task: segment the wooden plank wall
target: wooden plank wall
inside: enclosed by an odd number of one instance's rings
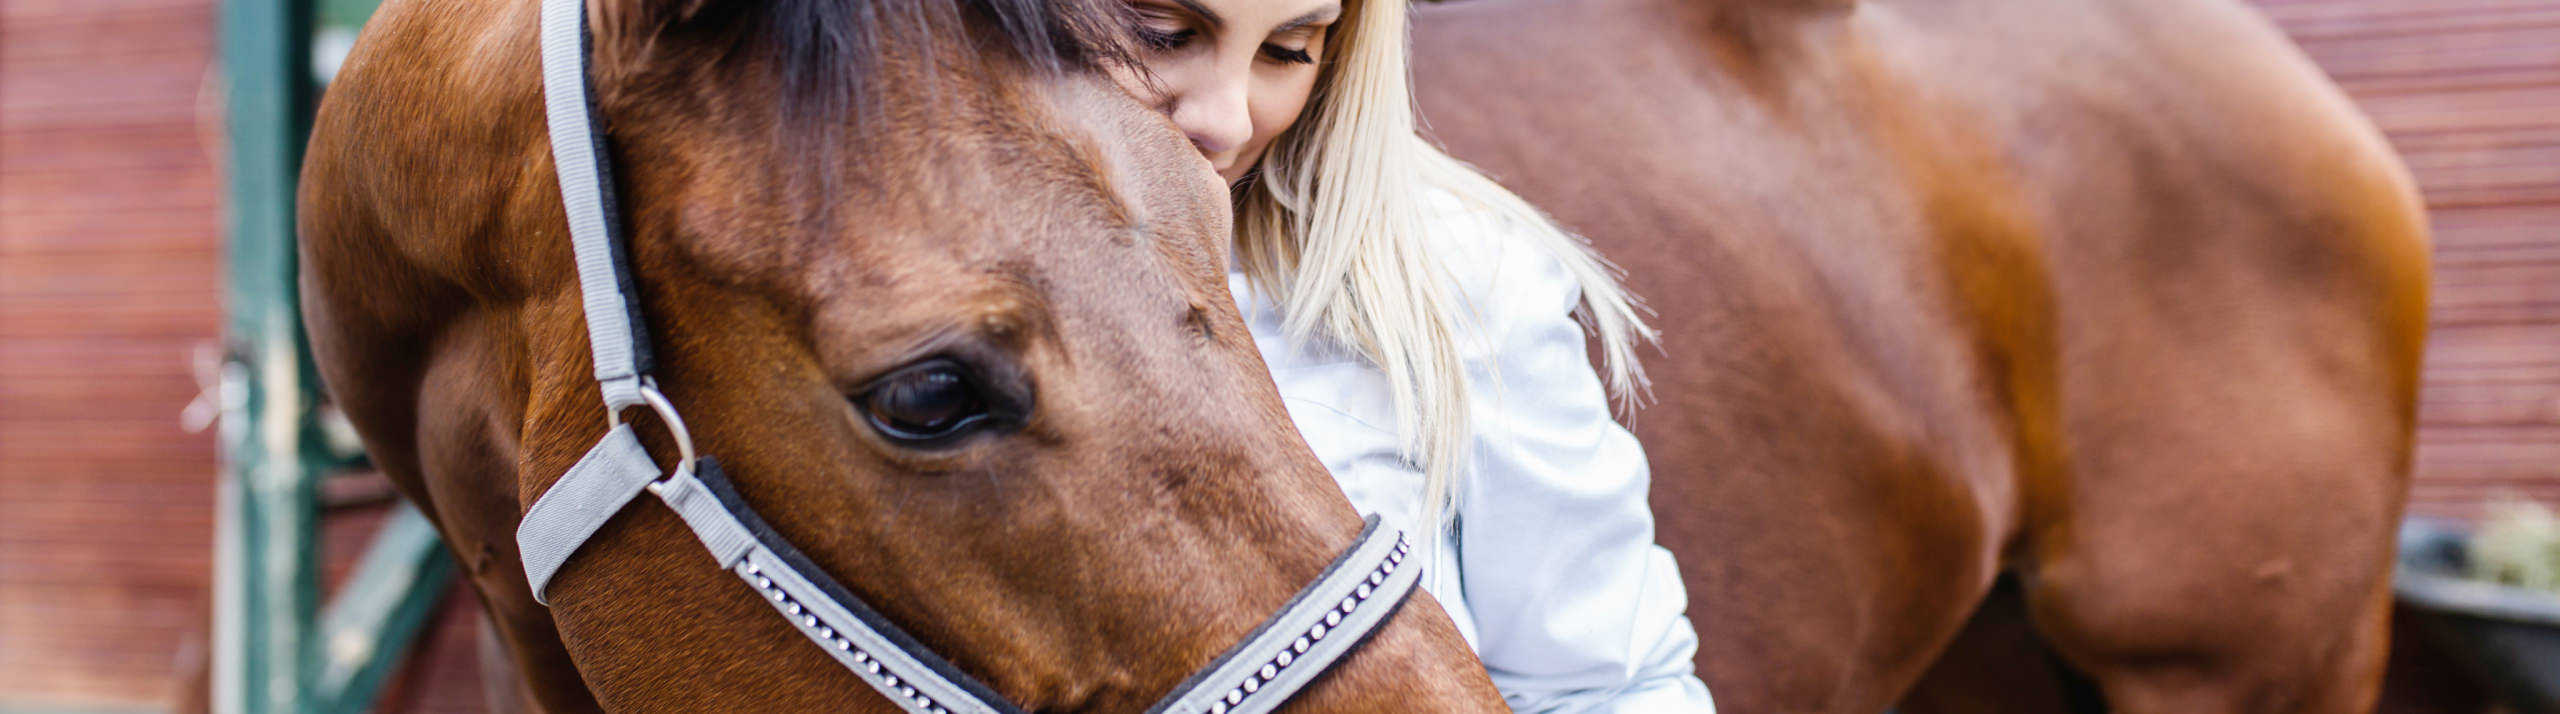
[[[2410,506],[2418,513],[2470,517],[2485,500],[2513,494],[2560,506],[2560,0],[2256,0],[2376,121],[2408,162],[2427,200],[2435,228],[2436,290],[2421,413],[2417,483]]]
[[[219,130],[210,76],[213,0],[6,0],[0,3],[0,704],[163,708],[175,697],[178,660],[206,645],[204,598],[212,571],[214,437],[181,430],[178,413],[198,391],[190,351],[214,339],[220,324],[219,185],[208,137]]]
[[[0,0],[0,707],[67,706],[162,710],[181,700],[179,674],[204,646],[215,458],[212,438],[179,430],[177,413],[198,390],[188,355],[218,330],[220,195],[214,153],[213,0]],[[2406,155],[2435,214],[2439,287],[2425,398],[2415,510],[2467,516],[2481,499],[2513,491],[2560,504],[2560,0],[2255,0],[2343,85]],[[450,618],[437,629],[438,656],[421,669],[405,710],[470,711],[476,698],[467,616]],[[361,523],[331,525],[330,544],[350,551],[366,530]]]

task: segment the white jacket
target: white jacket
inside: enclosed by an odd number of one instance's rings
[[[1453,196],[1437,192],[1427,228],[1464,303],[1456,313],[1471,400],[1471,444],[1454,525],[1433,539],[1421,525],[1424,475],[1398,455],[1391,395],[1383,373],[1348,349],[1323,342],[1293,345],[1282,332],[1282,315],[1239,273],[1230,273],[1230,287],[1295,423],[1360,512],[1379,514],[1430,556],[1422,579],[1476,650],[1511,707],[1520,712],[1713,712],[1708,690],[1692,670],[1698,635],[1685,615],[1685,589],[1670,552],[1654,544],[1647,461],[1637,440],[1613,420],[1605,390],[1586,357],[1584,335],[1571,313],[1581,298],[1577,282],[1536,238],[1483,214],[1463,210]]]

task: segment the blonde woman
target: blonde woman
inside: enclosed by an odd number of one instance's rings
[[[1405,0],[1130,0],[1144,66],[1121,72],[1122,83],[1182,128],[1235,191],[1237,212],[1230,285],[1297,426],[1360,510],[1381,515],[1415,536],[1431,557],[1424,581],[1478,651],[1509,703],[1518,711],[1711,712],[1708,691],[1691,670],[1697,641],[1672,555],[1652,542],[1647,463],[1636,439],[1611,419],[1610,393],[1627,400],[1643,386],[1633,349],[1651,335],[1606,264],[1520,199],[1426,143],[1417,135],[1408,84]],[[1605,356],[1607,387],[1586,361],[1583,326],[1596,331]]]

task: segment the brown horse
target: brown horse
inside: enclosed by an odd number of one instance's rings
[[[2143,712],[2339,712],[2371,707],[2384,659],[2393,534],[2407,482],[2427,294],[2427,232],[2410,180],[2374,128],[2270,25],[2233,0],[1472,0],[1422,9],[1414,32],[1421,103],[1434,135],[1630,267],[1631,286],[1658,310],[1668,358],[1655,361],[1657,404],[1633,422],[1654,461],[1659,537],[1684,563],[1704,678],[1728,712],[2022,711],[2059,705],[2045,660],[2009,660],[2021,616],[2117,710]],[[2003,573],[2018,581],[2025,612],[1977,609]]]
[[[608,120],[631,262],[663,389],[771,526],[889,619],[1027,711],[1134,711],[1172,688],[1274,612],[1360,531],[1360,520],[1295,432],[1225,288],[1226,194],[1191,145],[1098,71],[1125,52],[1115,0],[592,1],[594,103]],[[716,565],[665,507],[633,506],[607,524],[551,583],[547,610],[531,597],[514,536],[521,513],[605,431],[546,127],[533,0],[397,0],[383,5],[325,98],[305,169],[301,219],[304,309],[322,374],[379,465],[436,523],[465,568],[526,684],[510,704],[543,711],[887,711],[891,708]],[[1500,710],[1500,698],[1438,606],[1419,597],[1298,700],[1301,711]],[[651,453],[671,460],[668,436],[642,416]]]

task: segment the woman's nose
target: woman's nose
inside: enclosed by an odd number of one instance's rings
[[[1247,81],[1240,77],[1203,83],[1176,97],[1171,118],[1205,154],[1215,157],[1238,150],[1250,140],[1252,129]]]

